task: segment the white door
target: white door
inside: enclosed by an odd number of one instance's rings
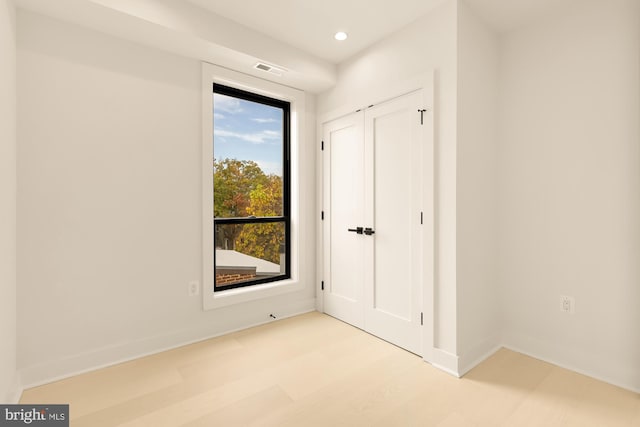
[[[325,312],[417,354],[422,354],[421,311],[422,234],[421,229],[422,195],[422,133],[419,110],[422,104],[422,93],[418,91],[325,124],[324,129],[324,215],[324,278],[325,282],[324,303]]]
[[[323,177],[325,218],[323,231],[324,251],[324,312],[360,328],[364,328],[364,310],[363,303],[364,281],[364,242],[363,235],[349,230],[357,230],[364,222],[364,156],[363,113],[355,113],[346,117],[338,119],[324,125],[323,133],[324,143],[324,166]]]
[[[365,223],[375,231],[365,242],[365,329],[375,335],[417,354],[422,354],[421,316],[422,296],[422,182],[422,145],[420,117],[421,93],[415,92],[368,109],[365,116]]]

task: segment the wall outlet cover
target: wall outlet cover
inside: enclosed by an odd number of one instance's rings
[[[575,313],[575,301],[574,297],[561,295],[560,298],[560,304],[561,302],[560,309],[561,311],[566,313],[573,314]]]
[[[188,295],[191,296],[195,296],[199,295],[200,290],[200,286],[199,281],[190,281],[188,285]]]

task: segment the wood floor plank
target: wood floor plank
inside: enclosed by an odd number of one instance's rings
[[[294,402],[281,388],[274,386],[254,394],[233,404],[219,410],[210,413],[192,422],[189,422],[183,425],[190,427],[234,426],[247,426],[253,424],[272,412],[284,407],[290,406]]]
[[[123,427],[168,427],[184,425],[196,421],[212,412],[228,407],[259,392],[269,389],[271,385],[259,377],[245,377],[239,380],[229,383],[179,401],[126,423],[122,424]]]
[[[418,357],[328,316],[317,313],[309,313],[92,372],[25,391],[21,403],[59,402],[71,404],[71,425],[75,427],[148,426],[260,426],[264,427],[335,426],[435,426],[440,427],[481,426],[575,426],[640,427],[640,395],[505,349],[499,351],[460,380],[425,363]]]
[[[371,424],[372,420],[367,413],[368,402],[377,396],[377,390],[385,387],[401,373],[411,371],[418,365],[430,368],[416,356],[393,347],[399,351],[393,351],[385,357],[376,360],[362,361],[357,366],[357,370],[353,364],[350,370],[339,370],[340,378],[333,378],[332,382],[324,383],[319,387],[311,386],[312,392],[299,396],[294,406],[265,418],[259,425],[265,425],[276,426],[283,425],[292,420],[317,419],[319,412],[326,418],[326,422],[336,422],[332,417],[339,418],[341,413],[350,414],[352,420],[357,418],[363,423]],[[318,370],[317,375],[321,375],[325,370]]]
[[[139,359],[134,361],[106,368],[43,386],[25,390],[20,403],[36,403],[40,402],[55,403],[62,403],[73,402],[74,406],[70,411],[71,419],[83,416],[135,398],[172,385],[179,384],[183,379],[177,370],[168,365],[158,363],[154,360]]]
[[[513,412],[553,370],[553,365],[534,359],[503,349],[467,375],[463,380],[465,387],[458,392],[453,400],[455,400],[454,411],[469,419],[479,426],[495,427],[504,423]]]
[[[635,394],[579,374],[559,368],[554,368],[541,384],[536,388],[508,419],[505,425],[534,426],[542,422],[547,426],[580,426],[631,425],[633,414],[638,402],[638,398]]]

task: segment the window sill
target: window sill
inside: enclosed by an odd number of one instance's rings
[[[256,300],[298,291],[302,290],[303,286],[299,281],[291,279],[285,280],[246,287],[214,292],[205,292],[203,296],[203,306],[204,310],[208,310],[223,307],[234,305]]]

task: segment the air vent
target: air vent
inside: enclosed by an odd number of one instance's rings
[[[278,76],[282,76],[286,71],[286,69],[267,64],[265,63],[259,62],[254,65],[256,69],[270,73]]]

